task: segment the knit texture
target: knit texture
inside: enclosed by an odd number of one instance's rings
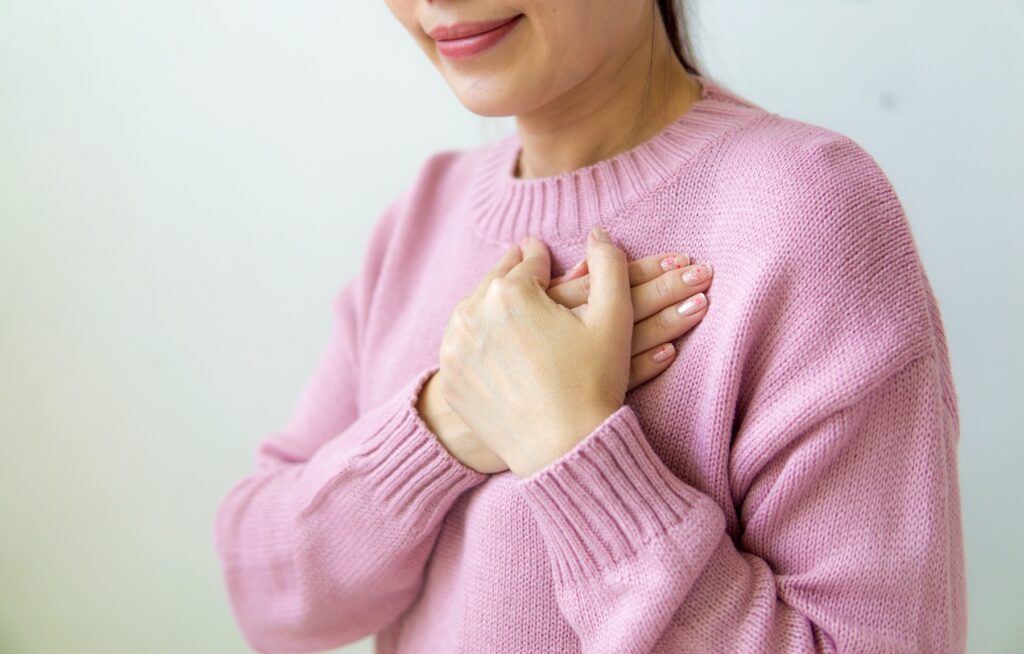
[[[413,182],[378,215],[359,270],[334,297],[332,335],[291,417],[257,443],[252,471],[227,491],[217,510],[213,537],[231,607],[245,639],[260,653],[330,649],[375,634],[378,654],[746,652],[963,652],[966,643],[965,582],[957,465],[959,415],[940,312],[898,197],[875,161],[854,140],[829,130],[769,112],[703,76],[701,100],[649,140],[612,158],[556,176],[529,180],[512,177],[520,143],[516,133],[479,148],[439,151],[426,159]],[[419,391],[435,369],[448,314],[497,261],[507,244],[534,232],[550,246],[554,276],[584,257],[586,231],[600,221],[630,259],[677,250],[714,266],[707,316],[675,342],[678,357],[664,373],[627,393],[626,403],[559,460],[526,478],[478,473],[453,458],[415,411]]]

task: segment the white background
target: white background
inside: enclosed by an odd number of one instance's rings
[[[5,654],[247,652],[229,613],[212,547],[212,517],[221,494],[249,470],[253,445],[287,416],[328,334],[332,294],[356,270],[372,222],[432,151],[486,143],[514,128],[510,118],[482,118],[466,111],[383,3],[328,2],[80,0],[0,0],[0,651]],[[1024,576],[1021,403],[1022,229],[1024,1],[1004,0],[973,2],[907,0],[814,2],[739,0],[699,5],[693,30],[708,73],[771,111],[846,133],[867,149],[889,174],[904,204],[945,320],[963,418],[959,455],[968,567],[970,652],[1012,652],[1024,648]],[[344,651],[370,652],[369,639]]]

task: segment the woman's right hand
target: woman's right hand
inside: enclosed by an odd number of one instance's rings
[[[639,259],[629,263],[634,319],[632,358],[630,371],[629,390],[657,376],[669,366],[675,354],[671,341],[688,332],[706,315],[707,303],[703,293],[710,285],[711,266],[704,264],[691,265],[688,256],[678,253],[664,253]],[[417,409],[420,416],[449,452],[463,464],[481,473],[490,474],[508,470],[504,461],[484,445],[444,400],[440,391],[443,380],[443,368],[433,375],[423,386],[418,398]],[[586,311],[589,292],[589,278],[585,260],[559,277],[552,279],[547,295],[580,316]],[[677,310],[687,299],[697,297],[697,311],[690,315],[681,315]],[[688,282],[690,274],[705,269],[709,278]]]

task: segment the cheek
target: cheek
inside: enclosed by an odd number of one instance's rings
[[[385,4],[400,24],[423,50],[429,58],[436,61],[436,53],[433,40],[424,32],[423,27],[417,7],[418,0],[385,0]]]
[[[385,4],[394,16],[403,27],[418,38],[422,34],[422,29],[420,26],[416,9],[416,0],[385,0]]]
[[[528,57],[537,76],[544,84],[573,83],[589,74],[600,62],[605,60],[612,47],[609,41],[609,24],[614,24],[614,16],[609,17],[607,3],[594,0],[583,2],[576,0],[548,0],[536,4],[531,32]]]

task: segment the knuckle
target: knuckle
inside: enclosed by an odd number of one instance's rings
[[[439,352],[439,362],[442,366],[449,367],[454,366],[454,358],[451,346],[446,341],[442,343]]]
[[[641,268],[640,269],[644,279],[651,279],[657,277],[663,272],[659,261],[645,259],[640,264]]]
[[[506,309],[511,306],[524,302],[533,290],[529,279],[516,276],[514,277],[504,277],[497,279],[489,290],[490,300],[500,307]]]
[[[658,297],[663,298],[668,298],[672,296],[675,290],[672,277],[678,277],[665,274],[658,277],[655,283],[655,290]]]
[[[584,297],[589,296],[591,288],[591,279],[589,274],[581,278],[580,278],[578,282],[580,291]]]
[[[596,254],[597,256],[605,258],[612,262],[621,262],[625,260],[626,256],[624,251],[610,244],[610,247],[605,247],[599,248]]]
[[[496,299],[500,301],[508,295],[509,291],[509,281],[504,277],[497,277],[490,282],[487,289],[486,297],[490,299]]]
[[[487,288],[489,292],[497,292],[505,286],[507,282],[507,278],[503,276],[497,276],[492,279],[489,283]]]
[[[468,304],[457,307],[454,313],[455,325],[454,324],[456,333],[472,332],[477,321],[476,316],[476,309],[474,305]]]
[[[639,379],[641,375],[640,364],[638,360],[639,357],[632,357],[630,361],[629,370],[629,379],[631,383]]]
[[[654,325],[659,332],[665,333],[670,332],[674,329],[675,325],[670,316],[670,314],[665,311],[661,311],[654,315]]]
[[[497,292],[507,292],[516,285],[516,277],[502,276],[500,277],[496,277],[491,283],[491,288]]]

